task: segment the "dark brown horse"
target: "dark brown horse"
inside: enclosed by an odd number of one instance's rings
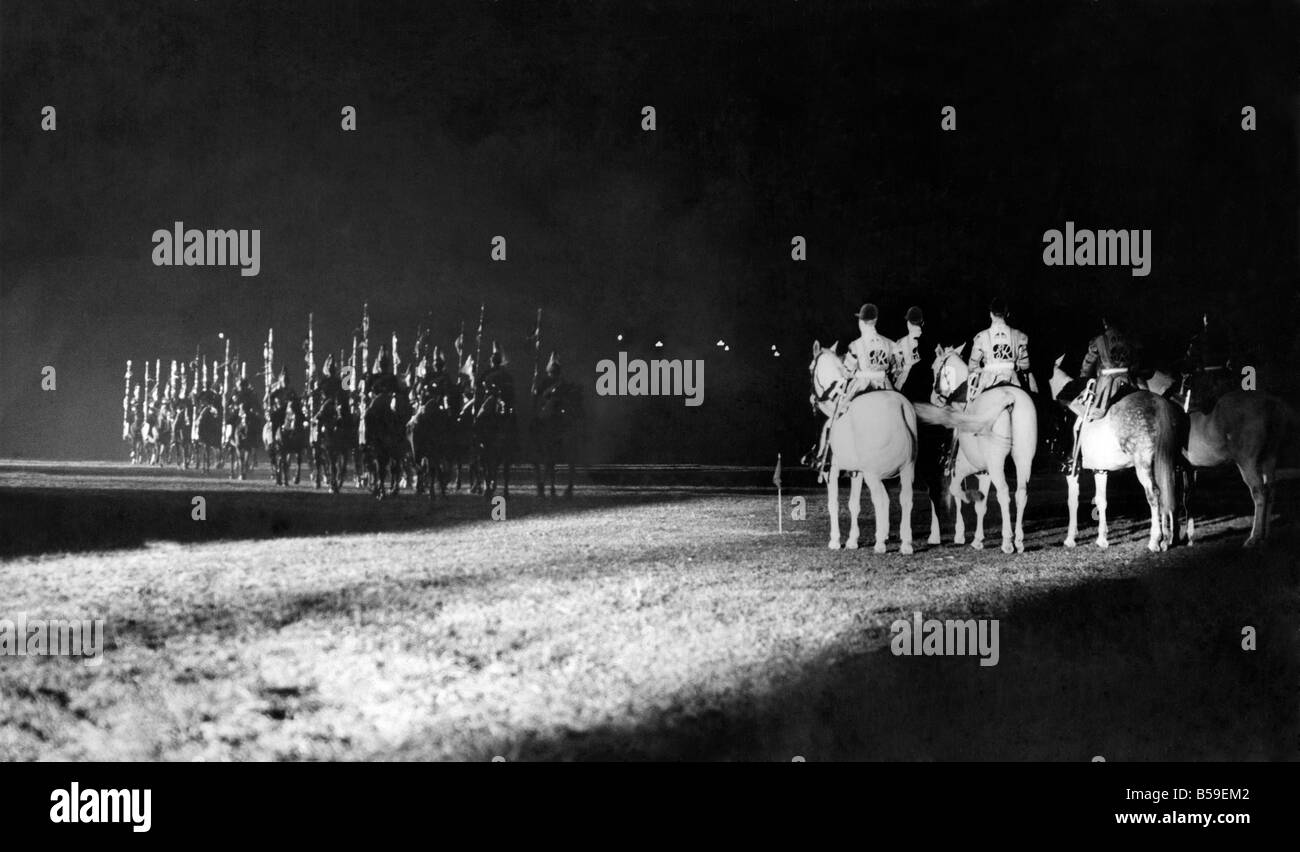
[[[1300,466],[1300,419],[1295,411],[1278,397],[1255,390],[1241,390],[1234,375],[1225,371],[1199,371],[1186,377],[1180,388],[1181,399],[1189,406],[1190,434],[1184,456],[1194,469],[1235,465],[1250,492],[1254,508],[1251,533],[1243,545],[1250,547],[1262,544],[1268,536],[1275,484],[1279,467]],[[1190,508],[1190,496],[1196,477],[1193,469],[1184,479],[1189,542],[1194,534],[1194,523]]]
[[[549,476],[551,497],[556,496],[555,478],[557,463],[568,462],[568,483],[564,493],[566,499],[573,496],[576,463],[582,447],[585,422],[582,395],[577,385],[569,382],[559,382],[535,400],[535,413],[529,429],[533,441],[535,477],[538,497],[545,494],[544,477]]]

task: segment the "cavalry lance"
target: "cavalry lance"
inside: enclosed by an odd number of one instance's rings
[[[125,384],[123,402],[123,440],[129,439],[130,410],[130,394],[132,375],[132,361],[128,359],[126,363],[126,369],[124,377]]]
[[[485,323],[485,302],[481,307],[476,339],[476,344],[473,367],[474,374],[472,377],[474,388],[475,410],[481,401],[481,383],[478,378],[482,371],[482,342]]]
[[[534,370],[532,384],[532,392],[535,396],[538,391],[538,384],[540,368],[541,337],[542,315],[542,309],[538,308],[537,314],[536,327],[533,335],[534,351]]]
[[[369,345],[368,340],[370,323],[368,309],[368,301],[363,306],[361,350],[360,374],[356,381],[360,401],[364,401],[368,383],[365,377],[370,368],[369,359]]]

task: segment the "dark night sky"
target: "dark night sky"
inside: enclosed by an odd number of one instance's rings
[[[1157,350],[1182,344],[1205,308],[1225,316],[1268,386],[1293,391],[1297,340],[1297,155],[1300,145],[1294,5],[1176,3],[466,2],[450,3],[2,2],[0,17],[0,456],[119,458],[121,374],[126,359],[187,357],[200,341],[211,358],[224,330],[253,362],[269,325],[288,353],[314,310],[319,346],[343,347],[369,299],[375,333],[411,343],[416,321],[430,311],[443,346],[488,303],[489,336],[503,339],[522,383],[532,371],[522,342],[538,306],[547,312],[545,335],[589,393],[598,461],[769,462],[778,449],[792,458],[816,432],[806,405],[806,360],[812,338],[849,340],[858,303],[871,298],[886,312],[882,330],[896,337],[907,305],[921,303],[940,338],[956,344],[979,330],[990,295],[1007,294],[1041,372],[1060,351],[1082,347],[1106,307],[1121,304]],[[594,363],[619,352],[618,331],[634,354],[705,359],[705,405],[687,409],[679,399],[595,399]],[[1153,273],[1136,279],[1125,269],[1044,268],[1041,233],[1070,219],[1081,227],[1153,229]],[[243,279],[234,268],[154,268],[149,235],[180,218],[188,227],[262,229],[262,274]],[[942,105],[958,107],[958,132],[939,132]],[[509,261],[489,261],[492,235],[508,237]],[[342,105],[358,107],[358,132],[339,130]],[[789,260],[792,235],[808,237],[808,262]],[[58,131],[39,131],[42,105],[57,106]],[[40,391],[40,368],[58,367],[58,391]],[[1259,130],[1239,130],[1242,105],[1257,107]],[[658,130],[641,132],[640,108],[657,107]]]

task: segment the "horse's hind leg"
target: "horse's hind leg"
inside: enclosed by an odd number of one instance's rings
[[[1268,515],[1267,486],[1257,467],[1253,464],[1242,465],[1238,465],[1243,480],[1249,489],[1254,506],[1254,510],[1251,533],[1243,545],[1246,547],[1252,547],[1262,544],[1265,539]]]
[[[1151,524],[1150,537],[1147,547],[1150,552],[1158,552],[1168,547],[1163,538],[1160,508],[1155,485],[1152,464],[1148,462],[1135,464],[1135,469],[1139,482],[1144,490],[1151,514]]]
[[[1098,525],[1097,546],[1103,548],[1109,547],[1107,534],[1108,530],[1106,511],[1107,507],[1107,494],[1108,472],[1104,470],[1099,470],[1094,473],[1095,489],[1095,503],[1098,516]]]
[[[913,492],[914,482],[914,464],[906,464],[900,473],[900,526],[899,530],[900,538],[900,552],[904,554],[913,554],[911,520],[914,498]]]
[[[875,536],[874,553],[885,553],[889,526],[889,506],[888,493],[883,482],[879,477],[871,476],[867,481],[867,485],[870,491],[875,519]],[[867,478],[867,473],[859,474],[859,478]]]
[[[847,549],[855,549],[859,548],[860,534],[859,518],[861,502],[862,474],[858,473],[851,476],[850,494],[849,498],[850,526],[849,535],[845,545]]]
[[[1004,553],[1009,554],[1015,551],[1012,535],[1013,531],[1009,489],[1005,473],[1005,458],[1001,460],[994,459],[990,460],[990,471],[989,478],[996,493],[997,500],[1001,514],[1002,540],[1001,548]]]
[[[992,477],[987,473],[977,475],[978,485],[978,499],[975,504],[976,526],[971,545],[974,549],[982,550],[984,546],[984,523],[987,510],[989,491]],[[1005,494],[1005,487],[999,494]],[[1007,519],[1004,517],[1004,525]]]

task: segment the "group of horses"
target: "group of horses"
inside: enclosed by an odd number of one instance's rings
[[[1036,455],[1047,453],[1067,471],[1068,525],[1064,546],[1075,547],[1078,534],[1079,470],[1094,472],[1098,547],[1108,547],[1106,480],[1110,472],[1132,468],[1144,490],[1152,518],[1147,549],[1160,552],[1179,542],[1179,507],[1187,518],[1187,542],[1196,534],[1190,500],[1198,469],[1236,465],[1254,502],[1254,518],[1246,546],[1260,545],[1268,536],[1276,478],[1280,465],[1298,463],[1293,454],[1300,448],[1300,418],[1281,398],[1260,391],[1240,389],[1233,374],[1221,368],[1201,369],[1179,377],[1157,372],[1144,389],[1133,390],[1115,400],[1102,417],[1085,419],[1078,436],[1079,464],[1073,467],[1076,415],[1069,406],[1083,382],[1066,374],[1056,359],[1050,396],[1032,394],[1014,385],[994,385],[967,399],[971,376],[958,348],[936,347],[931,402],[913,402],[894,390],[871,390],[841,402],[851,382],[847,367],[835,350],[815,342],[809,367],[814,405],[827,417],[843,412],[830,427],[830,469],[827,475],[831,549],[841,546],[838,494],[840,474],[851,474],[849,548],[858,548],[861,490],[864,482],[871,495],[875,518],[875,552],[885,553],[889,527],[889,505],[884,479],[899,479],[901,553],[913,553],[911,523],[914,484],[918,477],[927,490],[931,507],[930,545],[942,543],[942,516],[951,508],[954,544],[966,543],[962,503],[974,503],[975,525],[972,547],[983,548],[983,525],[990,488],[996,493],[1002,521],[1002,551],[1024,552],[1024,514]],[[1015,513],[1005,468],[1009,457],[1015,470]],[[948,465],[941,457],[956,431],[956,458]],[[968,493],[964,483],[973,475],[978,486]]]
[[[396,385],[390,390],[361,397],[345,393],[315,394],[307,401],[276,393],[266,413],[235,399],[229,403],[230,416],[223,418],[220,394],[211,391],[156,402],[139,416],[132,416],[124,431],[133,463],[209,471],[228,466],[230,479],[245,479],[261,451],[265,451],[277,485],[300,484],[305,460],[316,488],[327,487],[337,494],[347,481],[350,460],[356,487],[369,488],[374,497],[396,496],[405,486],[430,497],[447,496],[449,485],[491,498],[499,488],[508,497],[511,467],[522,454],[533,462],[538,495],[544,494],[547,478],[551,496],[556,496],[556,467],[568,464],[568,482],[564,494],[571,497],[585,428],[581,391],[574,384],[560,380],[543,394],[533,394],[521,431],[519,412],[494,391],[477,401],[456,390],[434,395]]]

